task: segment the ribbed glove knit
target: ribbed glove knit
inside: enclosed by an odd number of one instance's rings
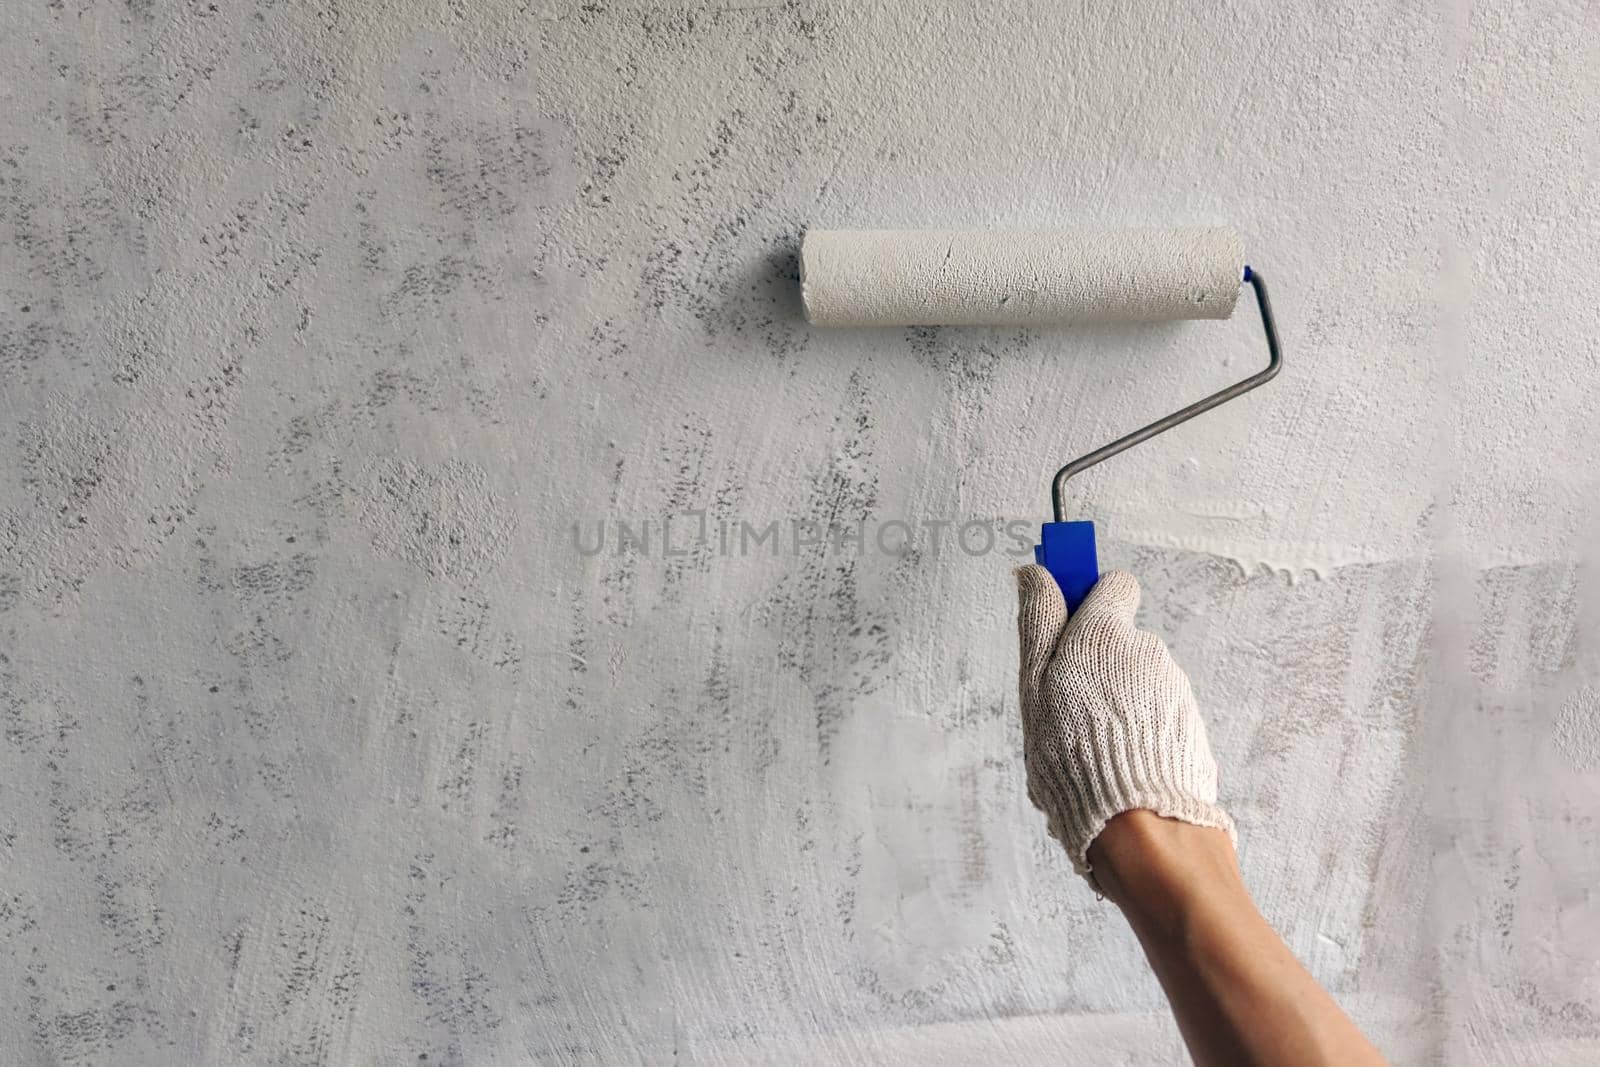
[[[1235,838],[1234,822],[1217,804],[1217,768],[1189,681],[1158,636],[1133,628],[1141,591],[1134,576],[1121,571],[1105,573],[1070,619],[1057,583],[1042,566],[1030,565],[1016,571],[1019,591],[1020,691],[1029,798],[1047,816],[1049,833],[1064,846],[1078,872],[1092,879],[1086,850],[1114,815],[1137,808],[1202,826],[1220,828]]]

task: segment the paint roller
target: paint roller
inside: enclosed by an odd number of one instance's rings
[[[1093,522],[1066,520],[1063,486],[1073,475],[1267,382],[1280,371],[1281,353],[1261,273],[1244,264],[1241,241],[1232,230],[1217,228],[1090,231],[808,230],[802,242],[800,262],[803,299],[809,322],[824,327],[967,325],[1070,325],[1228,318],[1245,283],[1254,291],[1268,347],[1269,363],[1256,373],[1065,464],[1051,480],[1053,522],[1044,523],[1034,557],[1056,578],[1068,607],[1075,610],[1099,577]]]

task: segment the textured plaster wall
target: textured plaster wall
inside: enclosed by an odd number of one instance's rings
[[[814,546],[722,556],[718,522],[1041,519],[1059,461],[1247,371],[1262,357],[1254,319],[1161,329],[812,332],[799,317],[793,251],[805,225],[1235,224],[1274,286],[1289,362],[1272,386],[1082,479],[1072,504],[1102,523],[1103,555],[1145,582],[1143,621],[1172,643],[1207,709],[1251,887],[1299,954],[1401,1063],[1593,1063],[1600,1054],[1600,643],[1596,532],[1600,309],[1596,185],[1600,15],[1583,3],[926,3],[342,2],[12,2],[0,14],[0,1059],[9,1063],[878,1061],[1171,1063],[1178,1041],[1131,937],[1071,874],[1023,797],[1008,559],[920,539],[906,557]],[[659,520],[703,511],[714,539],[665,555]],[[616,552],[616,523],[649,520],[653,544]],[[589,557],[573,541],[577,519],[614,539]]]

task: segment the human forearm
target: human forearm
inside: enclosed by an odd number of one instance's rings
[[[1192,1056],[1201,1067],[1224,1064],[1299,1067],[1383,1065],[1385,1061],[1301,965],[1256,909],[1240,877],[1226,833],[1159,817],[1148,811],[1131,811],[1112,820],[1089,851],[1095,880],[1127,917],[1167,995]]]

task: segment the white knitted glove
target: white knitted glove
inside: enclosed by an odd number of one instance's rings
[[[1089,875],[1086,851],[1113,815],[1139,808],[1202,826],[1222,828],[1236,841],[1233,821],[1217,804],[1217,769],[1189,681],[1158,637],[1132,626],[1141,591],[1135,577],[1122,571],[1103,575],[1070,619],[1057,583],[1041,565],[1017,569],[1021,655],[1020,690],[1029,800],[1047,816],[1049,833],[1063,844],[1079,874]]]

